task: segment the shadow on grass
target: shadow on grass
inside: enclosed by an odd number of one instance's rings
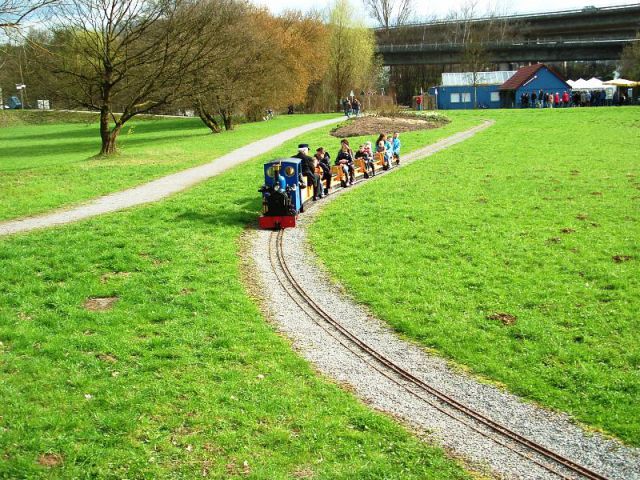
[[[17,147],[0,148],[0,158],[7,157],[31,159],[35,157],[39,157],[50,156],[54,150],[56,155],[71,154],[77,154],[84,151],[87,156],[83,160],[88,160],[95,159],[99,153],[100,147],[100,138],[95,134],[85,141],[78,141],[53,145],[37,145]],[[154,143],[159,146],[178,140],[187,140],[200,137],[209,136],[209,132],[204,130],[201,132],[195,132],[191,135],[179,134],[151,138],[147,137],[141,137],[137,135],[133,138],[124,136],[119,139],[118,145],[125,148],[130,147],[135,147]],[[5,167],[0,165],[0,171],[13,171],[31,168],[37,168],[44,165]],[[71,163],[63,161],[59,162],[48,163],[46,166],[61,163]]]
[[[261,201],[258,195],[256,198],[246,198],[236,202],[228,208],[223,208],[213,213],[189,210],[179,214],[175,218],[176,221],[191,223],[190,227],[194,227],[198,223],[203,227],[220,226],[235,226],[244,227],[249,223],[257,219],[260,214],[260,209]]]
[[[122,133],[126,133],[129,128],[133,126],[135,133],[153,133],[172,132],[186,130],[195,130],[201,128],[206,129],[206,126],[198,119],[188,118],[190,119],[166,120],[134,120],[129,123],[125,123]],[[43,133],[32,132],[24,134],[13,135],[4,140],[46,140],[50,139],[59,140],[71,138],[83,138],[94,137],[99,139],[99,126],[97,122],[82,124],[73,124],[74,127],[64,131]],[[33,126],[61,126],[65,124],[52,125],[46,124]]]

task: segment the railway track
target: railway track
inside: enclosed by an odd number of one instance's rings
[[[270,233],[269,242],[269,257],[273,271],[282,287],[290,297],[309,318],[346,349],[399,387],[441,413],[459,422],[488,440],[515,453],[525,462],[535,465],[557,478],[572,480],[580,479],[599,480],[608,480],[605,476],[591,470],[533,441],[467,406],[425,382],[380,353],[351,332],[313,300],[296,279],[287,263],[283,249],[284,230]]]

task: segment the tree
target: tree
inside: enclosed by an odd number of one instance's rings
[[[0,30],[7,35],[12,31],[16,31],[21,28],[24,22],[33,17],[39,10],[52,5],[58,2],[58,0],[0,0]]]
[[[352,20],[354,16],[352,8],[348,0],[336,0],[333,8],[330,13],[329,67],[328,74],[328,79],[333,90],[334,98],[339,104],[341,99],[352,89],[362,88],[370,84],[374,61],[375,42],[372,31],[359,25]]]
[[[640,80],[640,36],[639,34],[635,42],[625,48],[621,56],[621,66],[620,71],[623,78],[635,80]]]
[[[413,0],[363,0],[363,3],[371,15],[384,30],[388,32],[391,27],[395,27],[403,25],[407,22],[414,12],[413,5]]]
[[[287,12],[276,18],[267,11],[239,3],[240,8],[228,19],[226,27],[217,28],[219,34],[224,36],[225,41],[212,55],[209,61],[203,62],[203,70],[192,83],[197,112],[214,134],[223,129],[215,117],[220,117],[226,130],[233,129],[233,115],[241,110],[251,119],[260,119],[267,108],[279,108],[304,101],[309,85],[316,76],[322,76],[326,68],[327,49],[326,45],[327,29],[316,17],[303,15],[298,12]]]
[[[62,40],[61,44],[50,45],[54,53],[53,72],[65,78],[75,103],[100,113],[101,154],[107,155],[115,153],[117,138],[124,124],[133,117],[174,101],[184,92],[183,83],[193,76],[212,47],[206,42],[211,31],[206,28],[208,22],[216,13],[212,5],[201,0],[66,0],[56,11],[52,24],[56,29],[51,41]],[[117,116],[115,106],[122,110]]]
[[[479,73],[492,67],[487,50],[487,44],[493,42],[502,42],[514,39],[517,24],[506,18],[505,13],[495,9],[479,15],[478,8],[479,0],[468,0],[456,11],[450,12],[447,18],[453,27],[448,32],[448,42],[461,45],[463,49],[461,67],[469,73],[469,80],[474,89],[473,104],[477,109],[477,88],[480,84]]]

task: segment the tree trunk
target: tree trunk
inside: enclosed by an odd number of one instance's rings
[[[220,111],[225,128],[225,130],[230,131],[228,130],[233,130],[233,126],[232,113],[223,109],[220,110]]]
[[[100,113],[100,132],[102,144],[100,154],[103,155],[109,155],[115,149],[115,145],[110,145],[110,138],[109,115],[109,110],[107,106],[102,106]]]
[[[213,115],[206,111],[204,107],[200,101],[198,101],[197,106],[197,111],[200,118],[203,122],[211,131],[211,133],[220,133],[222,129],[218,122],[215,119]]]
[[[102,143],[100,154],[103,155],[111,155],[117,152],[117,138],[121,130],[122,126],[121,122],[116,123],[113,129],[110,129],[109,122],[109,112],[107,108],[103,107],[100,113],[100,131]]]

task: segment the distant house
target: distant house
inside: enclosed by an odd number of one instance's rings
[[[474,79],[474,72],[458,73],[443,73],[441,85],[429,89],[429,94],[436,97],[438,109],[446,110],[459,109],[472,109],[476,106],[480,108],[501,108],[500,86],[515,74],[515,71],[495,71],[493,72],[477,72]]]
[[[541,89],[545,94],[554,93],[559,93],[561,97],[564,91],[571,92],[571,87],[560,74],[550,67],[540,63],[521,68],[500,87],[500,95],[503,108],[520,108],[522,95],[526,93],[530,96],[534,91],[538,97],[538,94]]]
[[[559,73],[543,64],[536,64],[529,66],[523,67],[516,71],[477,72],[474,76],[473,72],[461,73],[443,73],[441,86],[429,88],[429,94],[435,98],[438,109],[446,110],[459,109],[488,108],[521,108],[521,98],[523,93],[531,94],[535,91],[537,96],[541,89],[547,94],[557,92],[561,95],[565,90],[570,92],[571,88]]]

